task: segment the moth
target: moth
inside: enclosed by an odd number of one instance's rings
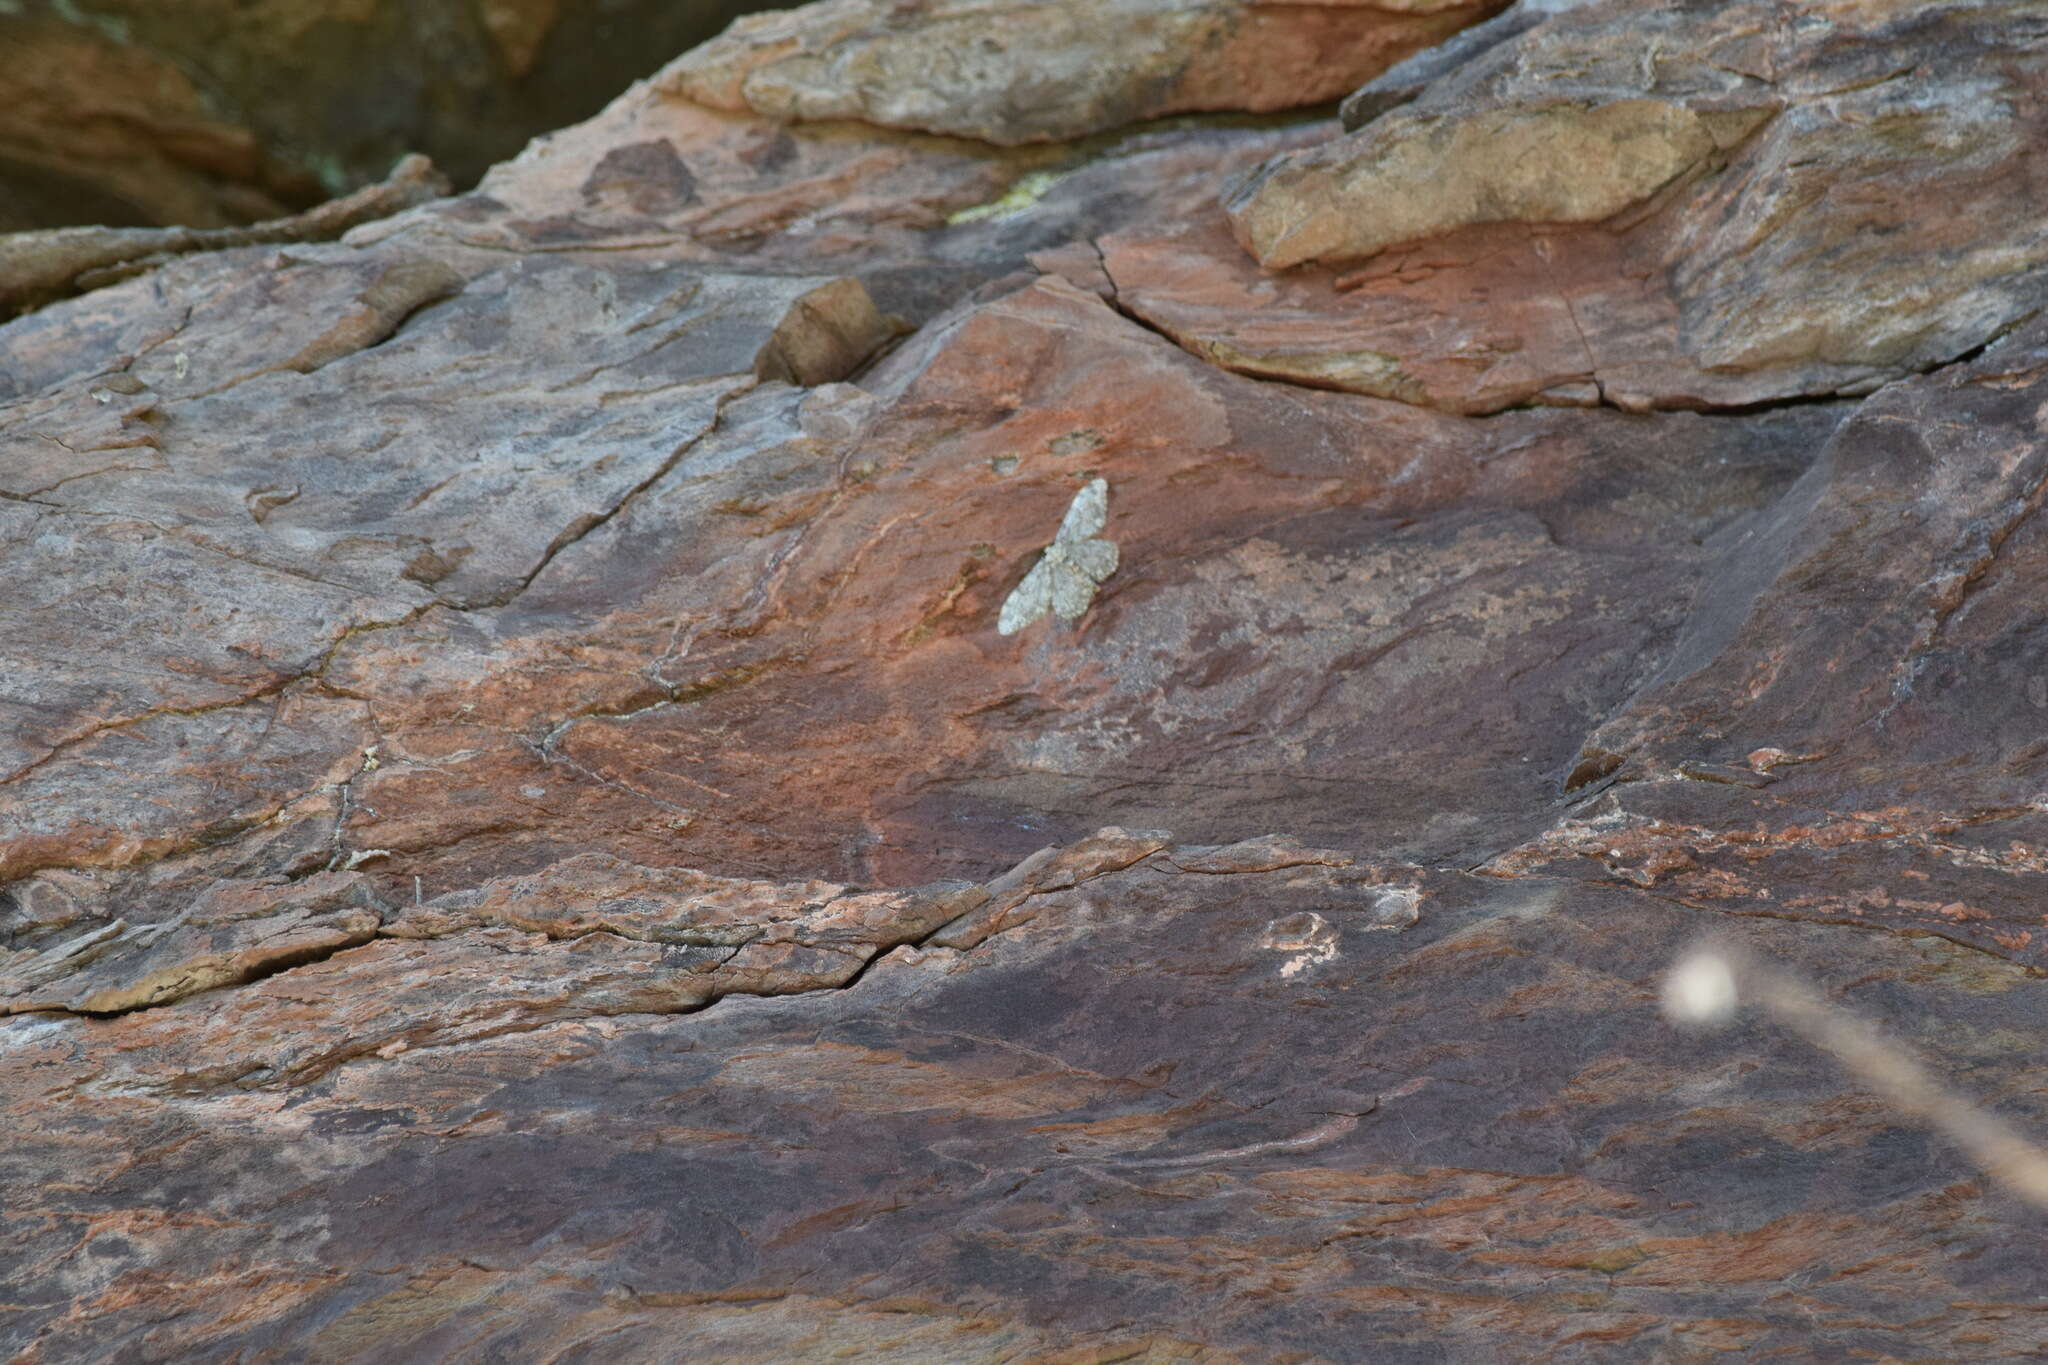
[[[1108,482],[1098,477],[1076,493],[1053,539],[1035,565],[1003,604],[997,626],[1000,635],[1009,636],[1051,613],[1068,622],[1078,618],[1087,610],[1099,587],[1118,567],[1119,553],[1115,543],[1096,537],[1107,522]]]

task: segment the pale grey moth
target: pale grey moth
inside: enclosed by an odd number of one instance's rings
[[[1099,586],[1118,568],[1119,554],[1115,544],[1095,536],[1106,525],[1108,486],[1106,480],[1097,478],[1077,492],[1050,546],[1001,607],[998,631],[1007,637],[1050,613],[1070,622],[1085,613]]]

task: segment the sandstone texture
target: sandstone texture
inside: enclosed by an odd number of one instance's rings
[[[1142,92],[1062,6],[827,3],[738,27],[453,197],[320,214],[342,235],[134,242],[22,291],[0,336],[0,1275],[0,1355],[29,1364],[141,1360],[1212,1362],[2032,1358],[2048,1339],[2039,1210],[1764,1015],[1700,1036],[1660,1016],[1663,974],[1704,932],[1813,982],[2021,1131],[2048,1139],[2048,630],[2048,343],[2024,198],[2041,148],[2033,10],[1983,5],[1539,6],[1384,77],[1370,122],[1279,113],[1273,70],[1325,100],[1490,7],[1099,6],[1165,37]],[[1642,162],[1585,166],[1586,222],[1417,214],[1377,256],[1267,268],[1240,246],[1245,185],[1306,187],[1397,120],[1428,120],[1440,189],[1481,184],[1502,145],[1601,162],[1601,139],[1639,139]],[[908,113],[898,76],[930,43],[980,55]],[[1575,63],[1568,112],[1516,123],[1538,77]],[[70,260],[35,234],[0,241],[0,264]],[[1060,70],[1098,82],[1070,100],[1032,91]]]

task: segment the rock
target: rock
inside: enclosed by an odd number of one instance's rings
[[[1140,231],[1101,239],[1101,262],[1117,303],[1163,331],[1193,353],[1238,373],[1378,397],[1449,412],[1478,415],[1529,405],[1584,407],[1631,396],[1574,323],[1580,301],[1555,288],[1531,288],[1531,280],[1549,278],[1547,241],[1520,227],[1473,230],[1453,244],[1400,256],[1383,270],[1346,274],[1328,267],[1308,267],[1273,276],[1243,256],[1221,222],[1164,233]],[[1582,249],[1572,260],[1574,292],[1641,290],[1615,278],[1616,252],[1597,257]],[[1658,376],[1673,388],[1684,382],[1669,371],[1690,369],[1678,357],[1668,357]],[[1633,354],[1637,374],[1656,352]]]
[[[17,963],[0,980],[0,1014],[56,1010],[92,1015],[109,1015],[166,1004],[206,990],[243,983],[322,959],[372,940],[381,922],[373,899],[363,897],[359,879],[348,873],[323,873],[303,881],[277,886],[219,883],[175,919],[137,926],[119,920]]]
[[[1268,165],[1231,193],[1231,220],[1247,250],[1269,268],[1370,257],[1388,246],[1441,235],[1459,227],[1496,222],[1598,222],[1615,216],[1740,144],[1770,117],[1770,109],[1696,110],[1674,101],[1638,97],[1582,105],[1563,101],[1447,116],[1422,111],[1384,116],[1370,125],[1367,149],[1340,141],[1332,150],[1302,154],[1285,166]]]
[[[1481,223],[1606,223],[1612,233],[1538,234],[1555,244],[1545,292],[1564,292],[1597,370],[1647,344],[1659,367],[1679,361],[1697,378],[1619,380],[1625,406],[1686,406],[1860,391],[1972,351],[2041,307],[2048,238],[2028,210],[2023,159],[2048,69],[2028,58],[2004,61],[2017,11],[1997,2],[1945,7],[1937,17],[1913,5],[1789,10],[1771,3],[1663,10],[1610,2],[1559,15],[1454,68],[1418,98],[1335,140],[1265,162],[1229,194],[1229,216],[1240,241],[1268,268],[1364,258],[1410,242],[1413,256],[1471,262],[1484,242],[1459,231]],[[1452,361],[1460,334],[1479,324],[1469,297],[1493,284],[1481,267],[1431,285],[1429,355],[1397,358],[1403,369]],[[1576,285],[1588,267],[1603,278],[1637,281],[1638,300],[1582,295]],[[1953,205],[1953,213],[1925,215],[1929,202]],[[1994,225],[1956,235],[1958,221]],[[1897,58],[1916,52],[1910,80]],[[1945,263],[1931,281],[1920,262]]]
[[[379,219],[446,194],[449,186],[426,158],[415,155],[404,158],[385,181],[297,215],[243,228],[68,228],[0,236],[0,308],[11,312],[38,305],[80,289],[102,286],[163,263],[178,254],[260,244],[328,240],[363,222]]]
[[[1588,639],[1591,604],[1654,579],[1685,601],[1708,557],[1643,508],[1685,506],[1689,537],[1742,518],[1805,465],[1792,428],[1817,441],[1839,415],[1825,409],[1668,431],[1670,463],[1643,460],[1632,420],[1612,414],[1518,413],[1512,439],[1403,406],[1266,387],[1207,367],[1063,283],[1042,282],[939,323],[868,376],[885,401],[849,449],[827,455],[802,430],[801,395],[764,390],[736,403],[678,471],[556,559],[500,619],[434,611],[403,627],[357,635],[334,654],[325,685],[373,704],[382,764],[357,782],[348,845],[394,850],[389,876],[470,879],[485,866],[562,856],[563,818],[643,860],[884,884],[974,874],[1112,818],[1224,842],[1241,835],[1245,808],[1318,841],[1367,831],[1398,856],[1461,856],[1473,825],[1414,811],[1487,809],[1479,828],[1548,801],[1553,769],[1603,712],[1590,698],[1632,688],[1643,652],[1676,618],[1614,619]],[[1076,623],[1041,625],[1002,641],[997,617],[1083,485],[1100,477],[1112,488],[1106,529],[1123,562]],[[1434,683],[1442,667],[1498,678],[1566,656],[1538,695],[1504,704],[1481,741],[1457,719],[1472,703]],[[1073,382],[1019,393],[1002,421],[963,433],[955,413],[993,410],[1017,353]],[[1453,795],[1439,783],[1481,764],[1495,775],[1493,793]],[[1487,442],[1523,441],[1546,457],[1484,466]],[[701,745],[705,732],[774,734],[767,745]],[[1521,584],[1511,610],[1491,584],[1504,575]],[[534,683],[540,660],[574,696]],[[606,604],[601,634],[588,623],[589,603]],[[678,544],[675,525],[705,527]]]
[[[1228,194],[1233,226],[1248,250],[1269,267],[1368,257],[1389,246],[1484,222],[1595,222],[1635,205],[1681,176],[1709,166],[1786,108],[1787,96],[1827,85],[1824,68],[1874,61],[1875,25],[1888,15],[1865,15],[1859,31],[1839,33],[1835,17],[1815,15],[1804,25],[1769,25],[1776,7],[1763,1],[1711,9],[1612,3],[1582,6],[1485,47],[1474,41],[1432,56],[1439,67],[1419,97],[1377,117],[1347,119],[1351,134],[1259,166]],[[1623,32],[1655,45],[1657,55],[1646,62],[1614,40]],[[1712,59],[1719,48],[1743,49],[1732,65]]]
[[[1398,63],[1343,99],[1339,115],[1346,131],[1354,131],[1386,112],[1414,100],[1433,84],[1497,46],[1539,24],[1553,14],[1578,7],[1589,0],[1518,0],[1500,13]]]
[[[998,6],[967,0],[901,5],[889,0],[825,0],[790,13],[749,16],[664,71],[657,88],[712,107],[788,120],[854,119],[882,126],[967,137],[1003,145],[1075,138],[1166,115],[1209,110],[1272,111],[1333,100],[1408,55],[1501,8],[1498,0],[1389,0],[1377,4],[1267,5],[1238,0],[1119,0],[1106,4],[1074,0]]]
[[[691,974],[689,953],[601,933],[559,941],[495,927],[355,948],[249,985],[102,1021],[30,1015],[5,1022],[9,1180],[62,1160],[66,1176],[11,1245],[10,1277],[30,1303],[76,1304],[75,1313],[15,1309],[9,1338],[55,1358],[100,1358],[114,1339],[152,1356],[343,1350],[392,1357],[603,1349],[613,1358],[789,1359],[820,1347],[935,1361],[1021,1348],[1257,1359],[1280,1322],[1309,1350],[1494,1350],[1504,1333],[1539,1342],[1594,1330],[1625,1349],[1802,1350],[1823,1339],[1862,1349],[1987,1359],[2031,1350],[2023,1213],[1837,1081],[1827,1062],[1790,1040],[1752,1029],[1717,1048],[1656,1022],[1655,977],[1693,929],[1687,912],[1627,888],[1521,885],[1426,872],[1414,927],[1375,934],[1365,922],[1378,874],[1317,864],[1233,873],[1176,871],[1166,851],[1046,895],[1041,915],[965,951],[896,949],[847,989],[721,1001],[679,1016],[639,1013]],[[1936,943],[1762,922],[1748,936],[1758,949],[1865,997],[1908,992],[1973,1067],[2003,1073],[2044,1041],[2028,981],[2016,969]],[[1331,948],[1311,965],[1270,943],[1270,925],[1300,914],[1327,921]],[[1773,1308],[1792,1267],[1814,1277],[1796,1313]],[[1147,1304],[1209,1306],[1172,1324]]]
[[[277,0],[253,8],[226,0],[197,0],[170,8],[147,0],[99,0],[87,7],[30,2],[0,12],[0,47],[9,53],[0,88],[0,232],[75,226],[221,228],[275,218],[377,182],[407,153],[426,153],[463,186],[536,135],[593,113],[628,83],[747,12],[776,0],[727,0],[678,6],[654,0],[623,0],[595,8],[541,0]],[[379,73],[375,98],[363,97],[364,72]]]
[[[2040,739],[2048,323],[2000,324],[1981,270],[2031,219],[1898,220],[1896,269],[1978,302],[1982,349],[1907,363],[1797,347],[1751,369],[1703,364],[1682,306],[1838,307],[1766,239],[1754,275],[1659,265],[1810,96],[1781,78],[1782,111],[1713,170],[1605,224],[1474,223],[1350,266],[1264,270],[1238,247],[1217,197],[1230,178],[1336,136],[1328,115],[1201,117],[1037,147],[710,108],[647,85],[494,170],[476,190],[354,225],[337,238],[138,258],[0,331],[0,1190],[0,1354],[27,1359],[1171,1360],[1822,1357],[2010,1361],[2036,1350],[2044,1277],[2026,1197],[1760,1012],[1708,1036],[1663,1021],[1666,973],[1705,933],[1882,1025],[1962,1095],[2038,1142],[2048,785]],[[1774,21],[1666,72],[1853,71],[1868,31],[1937,78],[1987,10],[1830,9],[1836,40]],[[1602,0],[1471,56],[1360,134],[1573,38],[1601,61],[1741,15]],[[1053,548],[1094,592],[1005,635],[1004,610]],[[1890,220],[1844,191],[1798,232]],[[1814,155],[1862,147],[1869,130],[1812,124]],[[1981,80],[2025,84],[2027,28]],[[2015,158],[2040,140],[2016,102]]]
[[[882,315],[864,286],[857,279],[842,277],[811,288],[794,299],[754,360],[754,373],[761,379],[782,381],[805,386],[833,383],[855,372],[907,328],[900,319]]]
[[[1495,861],[1518,873],[1591,858],[1621,877],[1698,903],[1928,932],[2042,967],[2041,918],[2012,888],[2033,875],[2035,829],[2047,828],[2032,723],[2048,703],[2024,592],[2044,552],[2034,518],[2047,472],[2031,430],[2048,360],[2048,330],[2036,322],[1973,362],[1885,389],[1862,404],[1768,518],[1727,544],[1716,591],[1695,609],[1658,674],[1588,737],[1573,770],[1582,788],[1600,768],[1619,777],[1573,821]],[[1947,850],[1923,868],[1908,849]],[[1932,436],[1932,413],[1941,412],[1946,436]]]
[[[117,862],[275,816],[293,795],[356,772],[375,737],[360,729],[361,706],[317,682],[339,644],[361,628],[401,624],[441,602],[509,601],[555,556],[681,459],[730,401],[775,374],[834,380],[892,334],[857,281],[660,271],[620,277],[556,258],[466,279],[450,265],[405,251],[317,248],[190,259],[162,270],[141,290],[104,290],[63,322],[46,312],[15,333],[16,381],[44,386],[7,408],[0,457],[0,515],[17,524],[15,571],[29,588],[4,606],[16,695],[0,702],[11,715],[0,814],[0,868],[15,877],[56,858],[51,839]],[[65,574],[85,566],[153,589],[120,614],[77,610]],[[110,345],[163,327],[144,355],[66,371],[64,346]],[[111,776],[89,804],[69,811],[43,794],[95,769]],[[229,756],[237,772],[205,779],[188,762],[206,752]],[[251,331],[236,307],[280,307],[277,329]],[[208,792],[166,807],[160,783],[202,782]],[[131,755],[160,744],[164,767],[144,777]],[[687,362],[665,347],[679,333],[693,338]],[[357,401],[383,412],[366,430],[354,416]],[[190,316],[202,297],[224,305],[210,320]],[[569,422],[580,434],[559,447],[548,433]],[[264,427],[294,412],[288,439]],[[154,302],[123,310],[115,300],[140,293]],[[298,747],[318,734],[322,757]]]

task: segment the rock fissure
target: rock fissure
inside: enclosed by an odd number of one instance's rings
[[[1614,377],[1628,365],[1603,366],[1581,315],[1582,303],[1559,275],[1545,240],[1522,224],[1500,226],[1520,233],[1528,245],[1526,257],[1545,280],[1580,364],[1550,372],[1542,392],[1519,394],[1510,399],[1452,403],[1404,382],[1361,381],[1349,375],[1321,372],[1323,356],[1315,350],[1253,355],[1219,338],[1208,340],[1198,317],[1183,328],[1167,323],[1157,297],[1120,278],[1116,260],[1096,242],[1090,242],[1110,291],[1105,299],[1120,315],[1201,362],[1254,381],[1310,390],[1354,391],[1424,409],[1446,408],[1482,422],[1547,405],[1546,394],[1565,394],[1580,385],[1592,391],[1561,405],[1641,415],[1649,410],[1682,411],[1717,417],[1750,417],[1865,398],[1877,387],[1865,379],[1762,397],[1739,393],[1650,395],[1630,393]],[[1999,325],[1996,334],[1957,353],[1898,368],[1887,381],[1935,375],[1968,362],[2034,315],[2030,313]],[[1330,301],[1319,284],[1305,284],[1299,306],[1311,314]],[[1340,278],[1331,287],[1341,292],[1344,281]],[[1379,357],[1386,365],[1395,362],[1391,355]]]
[[[346,835],[348,823],[355,810],[354,784],[364,773],[376,770],[381,765],[377,756],[382,747],[381,742],[366,747],[356,771],[334,788],[336,807],[330,837],[331,854],[323,870],[352,870],[366,860],[348,847]]]
[[[186,706],[172,705],[153,707],[128,715],[100,721],[85,731],[68,737],[51,746],[40,756],[0,778],[0,787],[15,784],[76,749],[103,735],[129,729],[159,718],[202,716],[235,709],[260,701],[277,699],[290,687],[316,675],[318,670],[308,670],[266,683],[241,695],[217,702]]]
[[[50,950],[0,981],[18,997],[14,1012],[108,1018],[172,1007],[187,999],[251,985],[386,943],[437,943],[451,951],[475,946],[529,960],[527,950],[490,941],[494,929],[526,934],[566,953],[592,941],[713,953],[681,970],[697,997],[647,1008],[644,999],[563,1013],[555,996],[505,1000],[504,1008],[552,1010],[532,1027],[585,1016],[692,1014],[730,996],[767,996],[852,988],[879,960],[900,948],[970,950],[1037,917],[1032,903],[1147,863],[1172,875],[1262,874],[1291,867],[1348,865],[1348,856],[1269,840],[1183,850],[1180,860],[1160,856],[1164,837],[1133,837],[1110,828],[1077,845],[1048,848],[985,886],[897,893],[910,917],[891,930],[850,936],[828,927],[837,915],[857,912],[874,895],[846,888],[796,907],[794,919],[716,929],[654,923],[637,929],[614,922],[554,923],[520,912],[496,910],[477,902],[489,889],[447,894],[408,909],[349,919],[329,933],[317,918],[272,928],[227,955],[209,954],[150,971],[137,981],[98,986],[76,1003],[35,999],[70,970],[100,966],[125,947],[154,948],[196,924],[190,917],[138,927],[118,920]],[[793,976],[738,961],[751,950],[820,952],[841,965],[798,968]],[[927,906],[938,907],[940,923],[919,923]],[[726,969],[760,980],[718,980]],[[321,941],[303,942],[308,928],[320,929]]]
[[[166,472],[170,466],[160,458],[156,464],[139,466],[129,465],[113,465],[72,475],[31,491],[25,494],[4,494],[14,500],[26,502],[40,502],[43,496],[78,480],[98,477],[110,474],[131,473]],[[57,507],[63,504],[45,503],[43,505]],[[128,448],[133,447],[108,447],[99,449]]]
[[[2048,471],[2043,472],[2000,522],[1983,533],[1983,548],[1958,569],[1949,571],[1950,584],[1936,595],[1927,621],[1891,672],[1892,699],[1872,722],[1882,725],[1912,693],[1915,683],[1929,656],[1941,647],[1941,638],[1949,623],[1965,610],[1973,593],[1985,579],[2008,540],[2038,513],[2048,497]]]
[[[226,980],[200,986],[192,980],[166,982],[163,987],[170,996],[166,1000],[123,1005],[107,1008],[80,1007],[58,1011],[86,1018],[107,1019],[150,1009],[161,1008],[206,991],[247,986],[290,971],[328,961],[340,954],[374,941],[374,934],[365,934],[334,945],[309,946],[266,956],[262,962]]]
[[[718,395],[709,424],[702,430],[677,446],[652,473],[629,488],[608,509],[581,517],[556,535],[543,551],[534,566],[507,592],[472,604],[468,610],[496,609],[509,605],[528,589],[560,554],[615,518],[643,493],[662,481],[698,446],[716,435],[728,404],[753,390],[752,384]]]

